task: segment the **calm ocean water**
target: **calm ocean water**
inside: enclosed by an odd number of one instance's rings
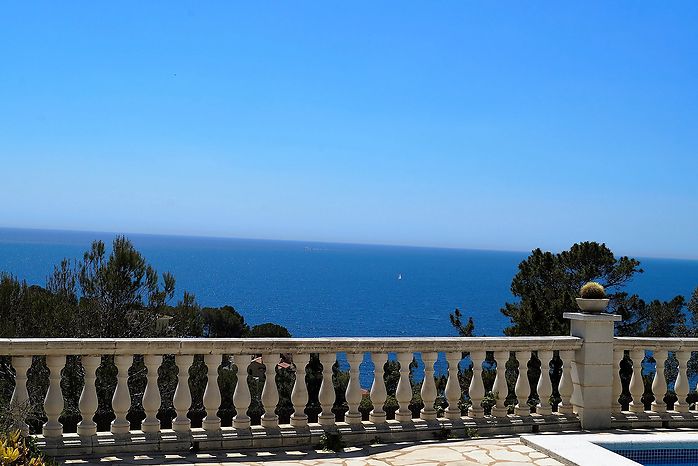
[[[519,262],[526,257],[526,253],[297,242],[135,235],[128,235],[135,245],[158,270],[172,272],[177,280],[178,296],[184,289],[194,293],[201,304],[210,306],[233,305],[252,324],[274,322],[284,325],[296,337],[343,336],[443,336],[456,335],[447,316],[457,307],[475,318],[477,335],[500,335],[508,321],[498,310],[511,297],[509,287]],[[10,229],[0,229],[0,271],[9,272],[32,283],[43,285],[53,266],[63,258],[80,258],[93,239],[113,240],[114,234]],[[645,272],[628,287],[645,298],[669,299],[677,294],[688,296],[698,284],[698,261],[640,259]]]

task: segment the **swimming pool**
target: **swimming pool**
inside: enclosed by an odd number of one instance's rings
[[[675,466],[698,465],[698,431],[656,431],[640,433],[636,431],[615,431],[606,433],[570,434],[562,433],[526,436],[521,437],[522,443],[531,446],[568,465],[587,466],[603,466],[608,465],[629,466],[648,465],[657,466]]]
[[[694,445],[689,448],[665,448],[661,445],[657,445],[653,448],[641,449],[608,449],[644,466],[667,466],[694,465],[698,465],[698,445]]]

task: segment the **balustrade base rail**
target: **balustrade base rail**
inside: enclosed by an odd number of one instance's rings
[[[662,413],[652,412],[648,411],[640,413],[635,413],[628,411],[619,413],[615,413],[611,415],[611,420],[613,428],[687,428],[685,427],[695,428],[698,424],[698,413],[694,412],[684,413],[670,411]]]
[[[551,415],[542,415],[472,418],[450,420],[441,418],[431,421],[416,419],[411,422],[388,421],[382,424],[367,422],[351,425],[340,421],[329,430],[318,424],[311,423],[306,427],[297,427],[282,425],[277,428],[268,428],[253,425],[250,429],[239,429],[224,427],[216,433],[209,433],[199,428],[192,428],[190,433],[180,434],[166,428],[155,434],[146,434],[140,431],[133,431],[119,436],[109,432],[99,432],[94,436],[82,439],[76,434],[63,434],[61,438],[47,439],[41,435],[35,436],[38,446],[48,455],[60,458],[66,458],[78,456],[111,454],[128,455],[162,452],[187,452],[193,447],[202,452],[220,450],[234,451],[248,449],[295,447],[316,447],[320,442],[320,437],[327,431],[340,433],[343,441],[348,445],[361,445],[373,442],[386,443],[432,439],[444,433],[447,428],[453,436],[464,437],[467,429],[475,429],[478,435],[536,432],[541,431],[559,431],[580,430],[578,416],[555,413]]]

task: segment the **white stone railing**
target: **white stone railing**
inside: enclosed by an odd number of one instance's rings
[[[643,423],[665,421],[671,419],[671,414],[682,413],[689,413],[689,404],[686,399],[690,391],[688,365],[692,352],[698,351],[698,338],[656,338],[614,337],[613,353],[614,371],[612,407],[613,413],[638,415],[652,413],[657,416],[648,416],[640,419]],[[622,393],[622,387],[620,375],[620,365],[627,354],[632,365],[632,375],[630,379],[628,389],[631,399],[628,404],[628,411],[623,411],[619,399]],[[642,397],[646,394],[645,385],[642,377],[643,363],[651,356],[655,361],[653,379],[651,386],[651,393],[647,393],[655,398],[648,408],[642,401]],[[672,410],[664,400],[670,385],[673,385],[673,391],[677,399],[673,404]],[[675,374],[670,381],[664,367],[670,360],[676,368]]]
[[[393,434],[400,431],[407,438],[447,426],[459,427],[471,421],[485,429],[533,430],[548,425],[558,429],[570,422],[578,424],[572,407],[573,384],[572,369],[576,353],[582,346],[582,339],[574,337],[525,337],[509,338],[479,337],[475,338],[347,338],[293,339],[0,339],[0,356],[9,356],[17,375],[11,404],[17,406],[28,401],[27,374],[34,356],[45,356],[50,376],[44,406],[47,419],[38,438],[55,453],[62,454],[142,449],[167,449],[165,438],[173,438],[172,448],[181,448],[183,442],[202,441],[208,448],[251,447],[261,441],[267,446],[287,444],[294,437],[293,444],[312,443],[316,432],[347,427],[349,433],[366,436],[370,433]],[[294,409],[289,426],[281,426],[275,410],[279,401],[275,373],[280,354],[291,354],[296,370],[303,374],[312,352],[318,354],[322,367],[322,380],[318,398],[322,409],[317,424],[309,424],[306,409],[308,392],[304,376],[295,378],[291,399]],[[261,396],[264,411],[260,426],[252,426],[247,412],[252,400],[246,377],[239,377],[232,400],[236,411],[231,426],[223,426],[217,414],[221,401],[218,380],[218,369],[224,357],[231,358],[240,373],[245,374],[252,360],[261,354],[266,376]],[[79,356],[84,370],[84,385],[79,401],[80,421],[74,434],[65,433],[59,419],[64,408],[60,378],[68,356]],[[111,404],[115,417],[108,433],[98,432],[93,418],[97,409],[96,372],[104,355],[113,356],[118,373]],[[171,429],[163,429],[156,415],[161,405],[157,374],[164,355],[174,355],[178,373],[173,403],[176,413]],[[142,403],[146,416],[139,431],[134,431],[126,417],[131,405],[127,375],[136,355],[143,355],[148,377]],[[203,397],[206,414],[201,429],[193,429],[187,414],[192,403],[189,385],[189,370],[196,355],[203,355],[208,377]],[[350,376],[346,394],[346,422],[338,423],[332,410],[336,398],[331,373],[338,353],[346,353]],[[396,397],[399,407],[393,420],[387,421],[383,407],[388,397],[382,371],[390,353],[395,353],[400,366]],[[363,421],[359,408],[362,397],[358,369],[365,354],[369,352],[376,369],[369,396],[374,408],[368,421]],[[416,353],[421,354],[425,375],[420,393],[425,405],[417,419],[413,419],[409,406],[413,396],[408,367]],[[444,394],[448,405],[441,419],[434,408],[437,392],[433,375],[438,353],[444,353],[448,364],[448,376]],[[481,403],[486,394],[482,376],[483,363],[491,350],[497,363],[492,392],[499,394],[489,416],[485,416]],[[458,365],[466,351],[473,363],[473,375],[468,391],[471,404],[465,417],[461,412],[462,389],[458,377]],[[534,351],[541,362],[541,374],[535,387],[540,402],[533,414],[527,402],[532,391],[526,367]],[[509,392],[504,365],[513,355],[518,361],[519,368],[513,394],[517,401],[513,414],[509,414],[505,401]],[[558,390],[561,400],[555,414],[549,401],[554,389],[548,368],[555,351],[563,364]]]

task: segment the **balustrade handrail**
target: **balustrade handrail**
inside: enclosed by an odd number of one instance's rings
[[[407,351],[444,352],[484,350],[488,351],[553,350],[576,350],[582,347],[583,339],[569,336],[553,336],[549,337],[398,337],[382,338],[378,337],[296,338],[120,338],[113,339],[93,338],[82,339],[78,338],[22,338],[0,339],[0,355],[23,356],[46,354],[56,355],[163,354],[245,354],[276,353],[377,352],[403,352]]]
[[[654,338],[656,337],[614,337],[614,347],[619,349],[628,350],[638,349],[647,350],[651,350],[660,349],[672,351],[689,350],[698,351],[698,338],[668,337]]]

